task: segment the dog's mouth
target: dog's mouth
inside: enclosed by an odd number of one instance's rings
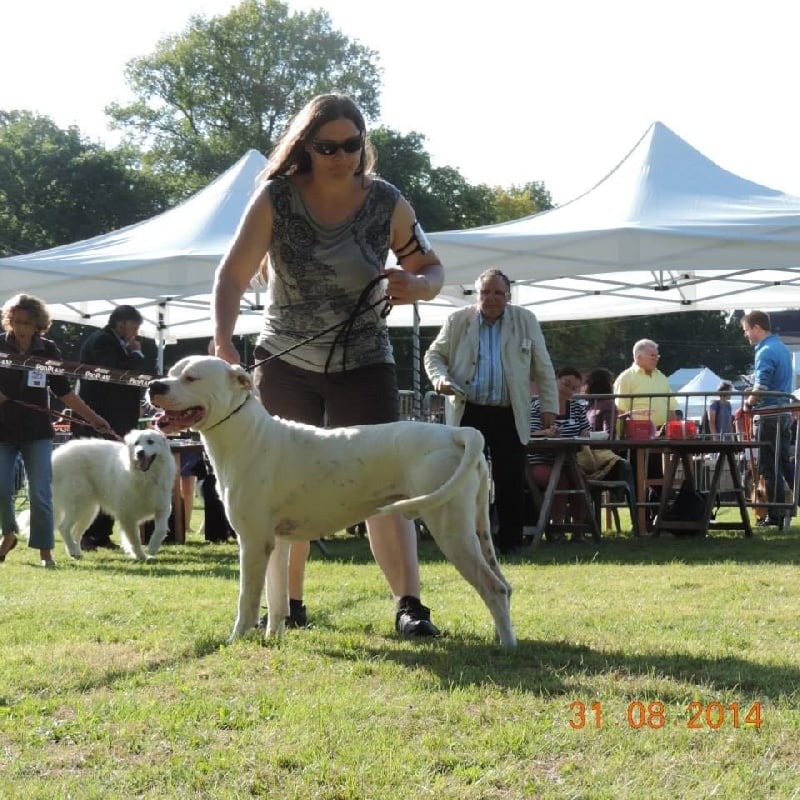
[[[135,463],[136,469],[145,472],[149,470],[156,458],[157,454],[153,454],[149,456],[143,451],[135,453]]]
[[[176,433],[187,429],[199,423],[205,416],[205,409],[199,406],[195,406],[182,410],[169,410],[163,409],[161,414],[156,417],[154,421],[157,428],[165,434]]]

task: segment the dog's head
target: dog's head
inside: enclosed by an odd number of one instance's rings
[[[157,458],[171,458],[170,444],[166,437],[158,431],[151,429],[147,430],[133,430],[126,435],[124,440],[128,450],[131,465],[137,470],[145,472],[149,470]]]
[[[151,382],[148,389],[148,402],[165,412],[155,419],[157,427],[165,433],[173,433],[190,428],[201,432],[212,427],[233,413],[254,391],[251,375],[240,366],[231,365],[219,358],[206,356],[191,356],[181,360],[172,367],[168,376]]]

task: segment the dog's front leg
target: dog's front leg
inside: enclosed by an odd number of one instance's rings
[[[290,547],[290,542],[280,537],[276,537],[274,547],[268,560],[266,578],[266,592],[268,608],[268,619],[265,634],[267,636],[281,636],[285,629],[285,620],[289,613],[289,591],[288,582]]]
[[[168,523],[171,508],[168,506],[165,508],[157,509],[155,517],[154,529],[149,540],[147,550],[150,556],[155,556],[163,542],[168,532]]]
[[[258,620],[259,605],[262,589],[264,585],[268,559],[273,549],[273,542],[267,540],[266,535],[260,530],[256,537],[250,534],[239,532],[240,558],[240,587],[237,618],[230,639],[234,639],[242,636],[256,627]]]
[[[121,531],[121,541],[123,549],[127,554],[140,561],[147,561],[147,556],[142,546],[139,531],[139,524],[135,515],[123,518],[121,517],[117,519],[118,526]]]

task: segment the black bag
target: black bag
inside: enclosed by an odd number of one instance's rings
[[[693,488],[689,481],[684,480],[676,496],[664,511],[660,521],[660,529],[670,531],[676,536],[693,536],[702,535],[703,531],[696,529],[671,529],[668,522],[701,522],[704,516],[707,497],[707,493],[702,493]],[[711,518],[715,517],[716,512],[712,512]]]

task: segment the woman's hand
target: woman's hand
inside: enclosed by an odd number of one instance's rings
[[[215,355],[231,364],[236,365],[240,365],[240,357],[239,353],[231,341],[226,341],[216,345],[215,350]]]
[[[101,434],[108,435],[115,435],[115,432],[105,418],[95,413],[92,423],[92,427]]]
[[[548,427],[537,430],[532,432],[532,437],[551,438],[559,438],[561,434],[560,428],[555,424]]]
[[[396,305],[411,304],[420,300],[427,299],[431,291],[430,285],[426,276],[414,273],[398,268],[388,268],[381,273],[386,279],[386,294],[392,304]]]

